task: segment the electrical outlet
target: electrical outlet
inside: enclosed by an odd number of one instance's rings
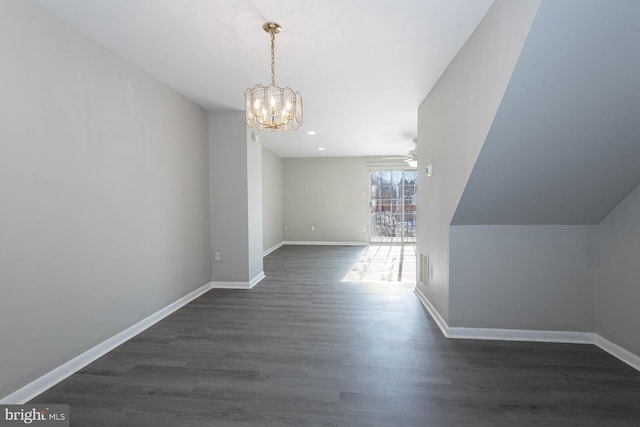
[[[285,232],[288,231],[288,225],[284,225],[283,229],[284,229]]]
[[[316,229],[315,225],[311,225],[311,231],[314,232],[316,231]]]
[[[365,233],[367,232],[367,227],[365,226],[362,227],[362,232]]]
[[[432,279],[433,277],[433,265],[430,264],[429,267],[429,278]]]
[[[221,252],[216,252],[215,251],[214,256],[215,261],[221,261]]]

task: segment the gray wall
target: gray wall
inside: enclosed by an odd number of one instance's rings
[[[262,222],[262,150],[259,142],[254,142],[245,123],[244,112],[218,112],[209,114],[210,154],[211,220],[211,242],[212,252],[221,252],[221,261],[212,261],[212,280],[216,282],[248,282],[262,272],[262,243],[263,239]]]
[[[2,71],[0,105],[0,342],[0,396],[6,395],[201,286],[209,282],[209,255],[207,114],[198,106],[136,69],[30,2],[19,0],[0,1],[0,67]]]
[[[541,225],[521,226],[483,226],[451,226],[450,291],[451,304],[449,318],[449,326],[589,332],[593,330],[596,245],[596,226],[545,226]]]
[[[262,181],[263,203],[263,252],[284,241],[283,228],[283,206],[284,202],[283,195],[283,187],[284,183],[283,176],[283,159],[268,149],[264,147],[262,149]]]
[[[615,209],[602,221],[598,228],[598,263],[596,283],[595,332],[607,339],[640,356],[640,333],[638,327],[640,323],[640,311],[637,306],[640,299],[640,264],[637,259],[640,252],[640,187],[638,187]]]
[[[497,0],[470,38],[452,62],[418,110],[418,170],[423,171],[426,165],[433,164],[433,176],[427,179],[423,173],[419,174],[417,219],[418,223],[418,249],[429,253],[433,269],[433,276],[428,289],[422,290],[443,318],[448,322],[449,310],[449,228],[453,215],[506,88],[540,1],[524,1],[514,2]]]
[[[457,225],[492,224],[573,224],[594,225],[600,223],[640,182],[640,121],[637,116],[640,111],[640,59],[637,42],[640,38],[640,1],[565,0],[561,1],[545,0],[540,6],[497,113],[457,208],[452,223]]]
[[[262,147],[257,138],[252,138],[253,131],[245,127],[246,163],[247,172],[246,177],[247,198],[248,220],[247,224],[248,234],[248,272],[250,281],[256,278],[263,273],[263,210],[262,187]],[[234,160],[227,158],[228,163]]]
[[[249,260],[248,249],[248,222],[246,126],[244,122],[244,114],[240,112],[219,112],[209,114],[210,156],[211,220],[211,252],[221,252],[222,259],[218,262],[212,261],[212,281],[233,281],[244,282],[249,280],[248,265]]]
[[[369,238],[368,232],[369,218],[369,192],[370,178],[365,159],[359,158],[284,158],[283,163],[284,189],[284,224],[289,228],[284,233],[284,241],[328,241],[351,242],[367,242]],[[315,233],[310,230],[311,224],[316,226]],[[363,226],[368,230],[363,233]]]

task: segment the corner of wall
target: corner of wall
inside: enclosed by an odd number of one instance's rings
[[[598,226],[596,283],[595,302],[595,332],[603,338],[633,354],[640,355],[640,335],[636,327],[640,322],[640,312],[637,308],[637,303],[640,299],[640,267],[634,254],[640,253],[640,186],[637,186]]]

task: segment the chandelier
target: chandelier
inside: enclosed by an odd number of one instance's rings
[[[275,34],[282,30],[281,26],[272,22],[263,24],[263,29],[270,34],[271,42],[271,84],[266,87],[259,84],[246,90],[245,94],[246,108],[246,125],[260,130],[267,129],[273,131],[285,131],[298,129],[302,124],[302,99],[299,93],[288,87],[281,88],[275,84]]]

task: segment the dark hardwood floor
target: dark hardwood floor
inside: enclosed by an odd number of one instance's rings
[[[594,346],[585,345],[457,340],[446,340],[407,284],[365,284],[340,281],[365,249],[356,247],[325,247],[285,246],[265,258],[266,278],[252,290],[212,290],[154,326],[36,398],[33,403],[70,403],[72,426],[404,426],[640,426],[640,373]]]

